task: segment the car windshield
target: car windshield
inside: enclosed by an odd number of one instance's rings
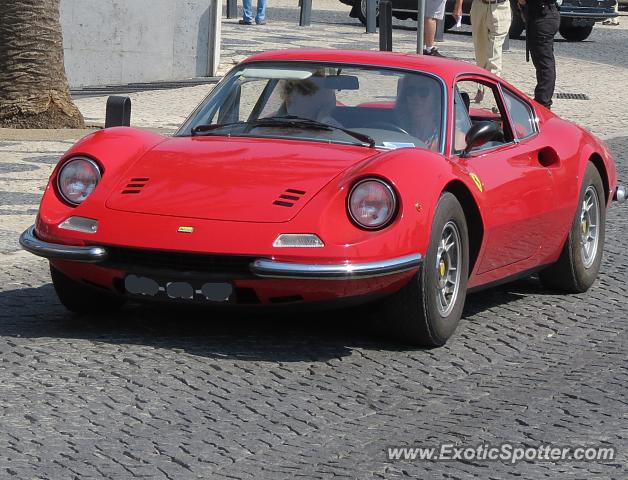
[[[283,138],[376,146],[382,148],[418,147],[442,151],[444,118],[442,82],[430,74],[361,66],[299,62],[287,63],[260,62],[242,65],[231,71],[182,126],[177,135],[181,136],[198,135],[242,136]]]

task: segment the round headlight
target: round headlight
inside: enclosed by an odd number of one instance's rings
[[[348,207],[349,215],[356,224],[362,228],[367,229],[378,229],[383,227],[390,223],[396,212],[397,201],[396,196],[391,186],[379,179],[364,179],[354,185],[349,194],[348,199]]]
[[[100,180],[101,176],[100,171],[97,165],[93,160],[83,157],[75,157],[63,165],[58,175],[57,182],[58,190],[62,197],[69,203],[73,205],[78,205],[84,201],[92,192]]]

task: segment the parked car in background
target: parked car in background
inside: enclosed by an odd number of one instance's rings
[[[615,10],[616,0],[563,0],[559,8],[561,17],[561,23],[559,31],[562,37],[569,41],[583,41],[591,34],[594,24],[608,18],[618,16]],[[392,0],[393,17],[401,20],[410,19],[416,20],[417,0]],[[511,0],[511,5],[513,12],[513,19],[510,31],[510,38],[519,38],[525,29],[525,26],[518,9],[516,0]],[[350,13],[351,17],[357,18],[366,25],[366,10],[367,0],[340,0],[341,2],[353,7]],[[455,24],[452,13],[455,0],[448,0],[446,5],[445,30],[452,28]],[[463,0],[463,23],[470,24],[470,12],[472,0]]]
[[[608,18],[616,17],[619,14],[614,10],[618,0],[563,0],[559,7],[561,20],[559,32],[562,37],[569,41],[582,41],[589,37],[596,22],[600,22]],[[511,6],[513,9],[513,19],[510,30],[510,38],[517,38],[522,34],[525,29],[525,25],[521,16],[516,8],[516,1],[511,1]],[[448,12],[453,9],[453,2],[451,2],[451,6]],[[454,18],[449,15],[451,22]]]

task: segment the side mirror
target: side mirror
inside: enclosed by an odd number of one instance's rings
[[[465,138],[466,146],[462,154],[462,158],[468,156],[471,150],[476,147],[488,142],[492,140],[500,134],[500,130],[494,122],[490,121],[482,121],[474,124],[467,133]]]
[[[127,96],[109,96],[107,100],[106,109],[105,128],[120,126],[130,126],[131,108],[131,99]]]

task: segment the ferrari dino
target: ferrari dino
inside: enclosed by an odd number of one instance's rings
[[[252,55],[229,72],[171,138],[128,127],[106,128],[81,139],[60,159],[45,190],[35,225],[23,233],[20,240],[26,250],[49,259],[52,280],[60,301],[71,311],[82,313],[114,310],[128,301],[158,301],[230,306],[308,305],[377,302],[381,322],[404,341],[429,347],[443,345],[458,325],[468,291],[536,272],[547,287],[568,292],[586,292],[598,275],[604,243],[606,211],[612,200],[624,200],[626,189],[617,185],[615,165],[607,146],[584,129],[557,117],[508,83],[468,63],[413,55],[364,51],[290,50]]]

